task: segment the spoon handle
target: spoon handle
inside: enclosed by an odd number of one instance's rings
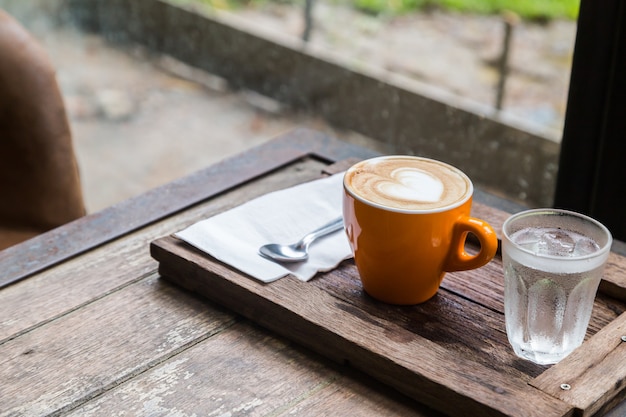
[[[343,217],[340,216],[325,225],[303,237],[301,241],[303,245],[308,246],[312,242],[320,237],[324,236],[331,233],[343,228]]]

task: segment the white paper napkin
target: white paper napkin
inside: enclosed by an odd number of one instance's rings
[[[303,281],[308,281],[319,271],[327,271],[333,269],[343,260],[351,257],[351,252],[345,232],[341,230],[317,240],[310,245],[308,261],[291,264],[280,264],[265,258],[258,254],[259,247],[267,243],[294,243],[310,232],[342,215],[342,173],[264,195],[223,213],[199,222],[175,234],[179,238],[214,257],[263,282],[271,282],[290,273]]]

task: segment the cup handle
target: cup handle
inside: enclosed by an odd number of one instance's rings
[[[486,264],[495,256],[498,246],[497,236],[493,228],[486,222],[482,220],[470,217],[459,218],[454,226],[451,246],[449,255],[445,264],[445,270],[449,272],[466,270],[478,268]],[[473,234],[478,240],[480,244],[480,251],[475,254],[470,254],[466,252],[465,247],[466,240],[469,233]]]

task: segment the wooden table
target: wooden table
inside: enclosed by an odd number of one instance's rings
[[[195,222],[238,205],[254,197],[319,177],[323,172],[339,169],[343,160],[368,158],[375,153],[307,130],[298,130],[192,175],[8,249],[0,253],[0,416],[167,415],[183,416],[290,415],[434,416],[444,415],[418,402],[415,398],[450,415],[470,415],[467,410],[480,410],[493,399],[472,398],[452,381],[441,391],[424,391],[437,386],[437,376],[406,374],[406,381],[417,381],[423,389],[417,390],[383,377],[390,368],[384,358],[371,365],[356,363],[351,366],[335,362],[352,354],[332,356],[332,345],[321,349],[292,342],[303,338],[298,329],[267,330],[272,320],[255,317],[257,298],[247,307],[225,293],[211,301],[162,278],[149,247],[161,258],[171,242],[170,235]],[[619,330],[625,309],[624,258],[614,253],[596,309],[587,344],[598,340],[597,353],[579,360],[586,370],[605,362],[595,356],[626,358],[626,347],[608,347],[601,335]],[[602,392],[579,393],[573,383],[571,393],[590,410],[605,411],[595,401],[599,398],[613,404],[624,395],[624,361],[614,361],[609,378],[596,384]],[[494,201],[479,193],[475,213],[498,227],[507,214],[494,206]],[[534,404],[528,402],[525,409],[495,409],[483,415],[538,415]],[[489,289],[488,310],[501,317],[500,289]],[[452,278],[446,292],[464,297],[463,280]],[[558,409],[570,410],[567,399],[558,392],[548,401]],[[295,285],[290,277],[261,288],[258,293]],[[540,375],[543,369],[518,363],[520,374]],[[509,395],[495,380],[492,389],[495,399]],[[444,340],[429,340],[435,350],[451,349]],[[460,369],[471,369],[473,361],[459,355]],[[257,287],[229,272],[241,288]],[[486,335],[462,335],[462,343],[478,340]],[[353,291],[360,303],[373,303],[358,291]],[[202,256],[195,266],[212,265],[213,261]],[[481,375],[465,375],[466,381],[479,380]],[[241,307],[240,315],[222,305]],[[376,305],[381,316],[387,314],[384,306]],[[435,300],[428,308],[445,308]],[[494,338],[505,338],[503,327]],[[608,389],[607,381],[618,378]],[[351,270],[349,260],[342,270]],[[321,286],[309,283],[311,291]],[[336,332],[330,328],[330,341]]]

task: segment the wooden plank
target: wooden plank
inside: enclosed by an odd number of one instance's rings
[[[503,306],[503,283],[501,277],[501,262],[497,259],[479,269],[446,275],[443,282],[442,291],[427,303],[409,307],[393,306],[377,302],[362,292],[357,270],[352,261],[347,261],[338,269],[309,283],[351,305],[355,310],[397,325],[404,329],[437,343],[456,353],[460,360],[467,358],[497,371],[511,378],[520,378],[527,381],[542,372],[547,368],[517,358],[509,345],[505,330]],[[626,305],[600,296],[595,302],[593,315],[587,333],[589,337],[617,318],[620,313],[626,311]],[[495,298],[494,293],[501,295]]]
[[[52,266],[187,208],[306,156],[310,156],[331,162],[353,157],[364,158],[374,156],[375,152],[331,138],[321,133],[306,129],[298,129],[259,146],[224,160],[194,174],[154,189],[94,214],[82,218],[0,252],[0,289]]]
[[[626,258],[622,255],[612,252],[609,257],[600,286],[599,291],[618,299],[626,301]]]
[[[367,373],[419,401],[452,415],[462,411],[468,415],[494,416],[509,415],[565,416],[571,414],[571,407],[530,387],[525,381],[506,376],[410,331],[395,323],[370,314],[310,283],[303,283],[289,277],[267,285],[240,275],[228,266],[211,261],[208,257],[172,238],[164,238],[152,243],[151,248],[153,256],[160,261],[159,271],[164,277],[201,294],[247,317],[276,332],[339,362],[347,361],[357,369]],[[534,409],[526,407],[530,401]]]
[[[149,242],[159,237],[179,231],[190,224],[228,209],[265,193],[290,186],[319,177],[321,170],[326,168],[327,164],[308,158],[295,162],[277,172],[271,173],[255,181],[223,194],[184,212],[123,237],[25,280],[0,290],[0,343],[42,323],[49,321],[131,283],[135,280],[156,270],[157,264],[149,255],[147,248]]]
[[[356,268],[350,260],[336,270],[310,282],[321,290],[350,305],[350,311],[368,316],[396,326],[402,330],[397,336],[388,329],[387,337],[400,339],[406,332],[433,341],[457,355],[458,361],[470,360],[497,371],[507,378],[529,380],[531,376],[539,375],[545,368],[526,361],[519,361],[512,350],[508,348],[508,343],[504,328],[503,314],[485,307],[471,299],[443,289],[429,302],[413,306],[394,306],[376,301],[362,291]],[[490,270],[499,270],[494,262],[490,268],[483,269],[483,274],[488,275]]]
[[[24,348],[24,358],[34,358],[33,354],[42,350],[42,343],[58,352],[63,350],[60,346],[66,340],[52,340],[57,334],[59,338],[80,339],[79,348],[84,348],[84,332],[75,332],[72,325],[68,326],[68,332],[61,331],[67,317],[90,309],[129,287],[139,278],[155,269],[156,264],[146,253],[146,243],[158,236],[170,233],[207,216],[224,210],[263,193],[319,177],[320,168],[327,165],[310,159],[281,170],[280,175],[270,175],[229,195],[212,200],[208,207],[198,207],[179,216],[143,230],[135,235],[128,236],[83,256],[69,261],[32,278],[9,287],[0,292],[1,325],[4,336],[0,340],[0,351],[4,361],[0,361],[3,369],[22,381],[22,385],[13,383],[13,379],[1,377],[3,384],[0,390],[0,413],[18,414],[27,409],[46,410],[65,409],[87,399],[134,375],[113,375],[113,383],[106,379],[116,370],[110,355],[133,357],[137,351],[121,353],[115,343],[124,343],[133,347],[119,332],[109,331],[107,322],[91,323],[91,329],[97,328],[115,339],[91,343],[87,349],[77,352],[71,348],[66,350],[67,359],[72,359],[69,369],[65,369],[61,355],[53,361],[42,359],[32,366],[23,366],[23,361],[13,361],[21,358],[15,347],[25,340],[37,348]],[[130,306],[142,297],[130,297],[121,304]],[[15,395],[17,391],[38,400],[29,403],[23,395]],[[88,374],[75,377],[73,373],[88,369]],[[16,371],[21,367],[28,368],[28,376]],[[154,323],[158,322],[167,328],[169,323],[152,318]],[[125,309],[110,309],[116,313],[125,314]],[[133,331],[131,337],[142,337],[141,332]],[[176,323],[169,326],[171,331],[178,332]],[[148,355],[155,350],[153,346],[142,353]],[[53,326],[60,331],[43,331]],[[188,304],[184,298],[178,302]],[[107,346],[115,346],[109,352]],[[71,380],[65,384],[65,377]],[[153,359],[146,356],[144,360]]]
[[[600,412],[604,412],[618,401],[626,397],[626,341],[621,339],[626,335],[626,313],[619,317],[600,331],[562,361],[533,380],[530,384],[568,403],[575,405],[581,417],[592,416]],[[562,384],[567,384],[567,389],[563,389]]]
[[[297,415],[378,416],[432,416],[432,413],[424,414],[421,407],[408,399],[370,382],[362,375],[345,375],[345,371],[281,339],[269,336],[260,329],[244,322],[238,323],[182,352],[126,383],[118,386],[101,396],[68,413],[67,417],[91,415],[195,415],[199,416],[252,414],[257,415]]]
[[[452,292],[499,313],[504,315],[504,281],[501,263],[496,260],[482,268],[468,271],[464,271],[446,275],[442,283],[442,287]],[[626,302],[614,298],[599,291],[594,302],[594,307],[587,331],[587,337],[592,336],[615,319],[626,310]]]
[[[216,309],[197,297],[176,288],[153,275],[143,280],[8,341],[0,346],[0,416],[55,414],[70,409],[155,366],[181,351],[232,325],[236,321],[233,315]]]
[[[382,384],[367,381],[368,377],[360,373],[350,379],[342,378],[312,396],[307,397],[285,415],[292,414],[306,416],[339,416],[362,417],[382,416],[397,417],[412,416],[416,415],[434,417],[443,417],[443,414],[406,398],[401,398],[399,393]],[[390,399],[394,399],[393,403]]]

